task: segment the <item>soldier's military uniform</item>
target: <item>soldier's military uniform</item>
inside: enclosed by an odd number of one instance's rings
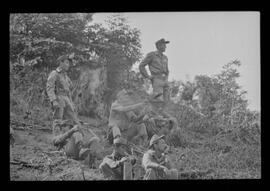
[[[124,162],[123,162],[120,160],[124,157],[128,157],[128,155],[118,153],[114,150],[112,154],[105,157],[99,167],[99,168],[105,177],[106,178],[116,180],[123,180],[124,170]],[[114,139],[114,145],[117,144],[126,146],[126,142],[125,139],[121,138],[118,138]],[[130,162],[131,164],[131,161]]]
[[[70,119],[75,123],[79,124],[79,121],[76,114],[74,105],[71,98],[71,93],[70,89],[72,85],[72,83],[70,79],[67,75],[65,71],[64,73],[59,66],[57,69],[52,71],[49,76],[47,82],[47,93],[50,100],[52,102],[56,100],[58,102],[59,106],[60,107],[54,108],[53,119]]]
[[[77,159],[82,159],[89,156],[89,154],[94,155],[100,157],[101,146],[100,145],[100,139],[96,136],[94,132],[89,129],[86,131],[81,130],[76,132],[72,130],[75,124],[79,125],[81,127],[74,105],[71,98],[71,90],[72,83],[70,79],[64,71],[59,66],[57,69],[52,71],[49,75],[46,88],[48,96],[51,102],[57,101],[59,107],[53,107],[53,144],[59,149],[65,148],[66,155],[72,158]],[[69,59],[65,56],[61,56],[58,60]]]
[[[144,121],[145,126],[146,124],[147,133],[149,138],[153,136],[154,134],[161,135],[167,135],[171,133],[179,128],[178,123],[176,118],[172,116],[161,107],[162,108],[158,108],[153,105],[151,105],[151,108],[149,112],[147,113],[148,119]]]
[[[91,156],[101,158],[100,152],[101,152],[103,148],[100,144],[100,140],[92,130],[84,128],[79,131],[72,131],[72,126],[73,128],[72,122],[71,124],[69,120],[54,120],[53,133],[53,143],[58,149],[63,149],[68,157],[75,159],[82,160],[87,158],[85,157],[90,157],[87,155],[91,154]]]
[[[143,104],[144,103],[130,104],[125,104],[123,100],[118,99],[114,102],[113,102],[111,107],[109,119],[109,127],[112,131],[113,137],[114,138],[121,136],[125,138],[130,141],[134,142],[136,144],[146,144],[147,138],[147,133],[145,125],[142,122],[143,114],[140,113],[139,108],[142,108]],[[123,97],[127,97],[126,93],[124,93]]]
[[[144,177],[144,180],[148,180],[165,179],[177,179],[178,177],[178,172],[177,170],[172,168],[172,164],[169,158],[166,154],[163,153],[163,154],[159,156],[155,150],[151,148],[151,147],[153,144],[164,136],[159,136],[155,135],[151,138],[150,142],[150,149],[144,153],[142,161],[142,165],[144,166],[146,173]],[[160,164],[161,165],[164,166],[168,168],[168,171],[164,172],[164,171],[159,169]]]
[[[145,68],[146,65],[148,65],[152,77],[153,97],[156,98],[156,97],[160,100],[165,101],[169,100],[169,92],[168,77],[169,73],[168,66],[168,60],[167,56],[162,53],[158,51],[154,51],[149,53],[148,53],[139,66],[139,69],[141,73],[145,78],[149,78],[149,74],[147,72]],[[163,100],[159,97],[163,95]],[[169,42],[164,40],[166,44],[167,43]]]

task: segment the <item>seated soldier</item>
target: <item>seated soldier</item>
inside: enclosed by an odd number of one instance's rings
[[[70,121],[66,120],[54,120],[53,131],[53,143],[58,149],[62,149],[63,148],[66,154],[66,156],[72,158],[76,160],[84,160],[90,157],[90,158],[94,158],[101,159],[101,153],[102,147],[100,143],[100,139],[89,129],[83,129],[81,126],[77,125],[73,126],[73,125]]]
[[[127,147],[126,140],[124,139],[119,137],[115,139],[114,140],[114,149],[112,154],[105,157],[99,167],[99,168],[103,174],[106,179],[115,180],[123,180],[124,163],[127,162],[134,163],[136,162],[134,158],[130,158],[130,157],[126,152],[126,145]]]
[[[145,153],[144,154],[142,161],[142,165],[144,166],[146,173],[144,177],[144,180],[148,180],[167,179],[178,179],[178,172],[177,170],[172,168],[172,165],[170,160],[168,156],[164,153],[168,148],[168,147],[163,139],[164,135],[160,136],[154,134],[150,141],[149,150]]]
[[[136,144],[142,145],[142,146],[147,144],[147,141],[148,137],[145,125],[143,122],[144,112],[142,112],[142,107],[143,109],[144,102],[136,103],[135,104],[132,98],[126,90],[121,90],[117,95],[116,101],[112,103],[109,119],[109,128],[110,128],[112,132],[113,138],[114,140],[117,136],[121,136],[132,142]]]
[[[144,117],[144,122],[146,126],[148,137],[152,137],[154,134],[161,135],[165,135],[171,134],[176,130],[179,128],[178,125],[177,119],[166,112],[161,109],[163,108],[159,108],[151,107],[153,108],[147,110],[151,112],[146,113],[148,114]]]

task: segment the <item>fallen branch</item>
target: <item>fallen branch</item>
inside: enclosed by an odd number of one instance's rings
[[[10,161],[10,164],[23,166],[29,168],[33,168],[37,169],[45,167],[42,165],[36,165],[30,164],[24,161]]]
[[[48,128],[45,128],[39,125],[31,124],[29,124],[25,122],[19,121],[12,119],[10,122],[10,124],[14,124],[17,125],[19,124],[26,127],[13,127],[13,129],[22,130],[36,130],[49,131],[51,132],[52,130]],[[28,127],[33,127],[31,128],[30,128]],[[32,128],[34,127],[36,128]]]

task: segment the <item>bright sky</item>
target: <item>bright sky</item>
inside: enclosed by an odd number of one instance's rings
[[[141,37],[142,51],[144,56],[149,52],[155,50],[155,42],[162,38],[170,41],[165,53],[168,57],[169,63],[169,80],[193,80],[196,75],[205,74],[210,75],[218,74],[221,70],[223,65],[235,59],[240,60],[242,64],[239,69],[240,77],[238,82],[244,89],[248,91],[247,98],[249,101],[249,108],[252,110],[260,110],[260,31],[260,16],[259,12],[159,12],[141,12],[131,13],[122,13],[128,20],[130,26],[138,28],[141,32]],[[109,16],[116,13],[96,13],[93,17],[93,22],[102,22]]]

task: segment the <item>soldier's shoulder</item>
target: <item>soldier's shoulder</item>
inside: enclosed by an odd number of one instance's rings
[[[58,72],[55,70],[54,70],[50,72],[49,77],[52,77],[58,75]]]
[[[148,57],[151,56],[155,56],[156,55],[156,51],[151,51],[153,52],[149,52],[146,56]]]
[[[146,151],[145,154],[150,155],[150,156],[154,155],[155,151],[151,149],[150,149]]]

